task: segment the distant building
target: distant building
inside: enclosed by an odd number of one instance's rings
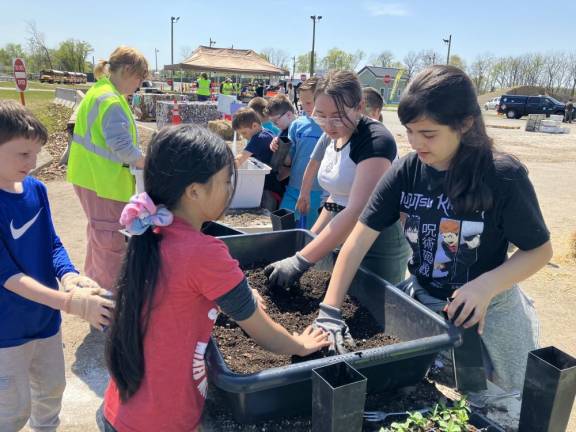
[[[383,98],[385,104],[398,104],[402,92],[406,86],[407,82],[406,74],[404,69],[393,68],[389,67],[365,66],[358,73],[360,81],[363,87],[372,87],[379,91]]]

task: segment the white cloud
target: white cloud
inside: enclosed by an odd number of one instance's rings
[[[365,9],[373,16],[404,16],[409,15],[408,8],[407,10],[406,6],[400,3],[383,3],[374,1],[364,3]]]

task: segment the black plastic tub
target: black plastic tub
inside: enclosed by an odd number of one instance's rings
[[[493,421],[489,419],[485,416],[479,413],[471,413],[470,416],[469,423],[479,429],[484,429],[488,432],[505,432],[505,429]]]
[[[227,236],[236,235],[241,235],[245,232],[237,230],[219,222],[212,221],[210,222],[205,222],[202,227],[202,233],[215,237]]]
[[[288,416],[309,414],[311,410],[312,385],[311,380],[312,369],[336,362],[346,361],[368,378],[368,393],[393,390],[402,387],[416,384],[423,378],[438,352],[452,347],[460,341],[460,333],[456,328],[376,275],[361,268],[352,283],[350,291],[374,316],[386,333],[400,339],[401,343],[326,358],[313,360],[245,375],[232,372],[226,364],[215,342],[211,341],[205,356],[209,377],[213,385],[222,390],[234,417],[237,422],[248,423]],[[308,230],[292,230],[227,237],[222,239],[228,245],[231,255],[246,269],[263,266],[271,262],[291,256],[314,237]],[[334,262],[334,254],[315,265],[318,270],[331,270]]]

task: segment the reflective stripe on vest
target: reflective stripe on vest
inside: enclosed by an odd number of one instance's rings
[[[88,151],[113,162],[123,164],[123,162],[112,152],[93,143],[91,137],[91,130],[99,114],[100,104],[105,100],[111,97],[115,97],[117,95],[111,91],[98,97],[96,101],[88,114],[88,120],[87,124],[86,135],[83,137],[77,134],[73,134],[73,141],[83,146]]]

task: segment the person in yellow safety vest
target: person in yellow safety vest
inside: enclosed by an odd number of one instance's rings
[[[211,93],[210,92],[211,81],[208,78],[206,73],[202,73],[200,77],[197,81],[197,89],[196,93],[199,101],[207,101],[210,97]]]
[[[120,46],[111,55],[109,61],[100,61],[93,72],[98,81],[87,92],[78,109],[68,161],[67,180],[72,184],[88,220],[87,238],[87,253],[85,263],[85,274],[96,281],[103,288],[115,292],[117,279],[126,247],[124,236],[120,232],[119,219],[124,206],[135,193],[135,180],[130,168],[144,168],[144,158],[139,148],[136,125],[126,98],[136,91],[148,74],[148,64],[143,54],[133,48]]]
[[[234,86],[230,78],[227,78],[225,82],[223,83],[222,88],[222,94],[227,95],[232,95],[234,91]]]

